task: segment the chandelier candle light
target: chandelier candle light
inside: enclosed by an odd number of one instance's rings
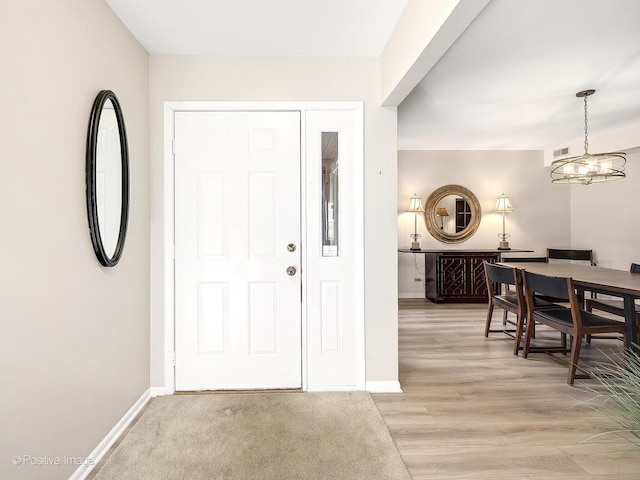
[[[590,89],[576,93],[576,97],[584,97],[584,155],[556,160],[551,164],[551,173],[552,183],[563,183],[589,185],[595,183],[625,178],[624,168],[626,163],[625,152],[600,153],[592,154],[588,152],[588,134],[587,99],[596,90]]]
[[[495,212],[502,212],[502,233],[497,236],[502,239],[499,244],[498,250],[511,250],[509,244],[506,239],[511,236],[505,232],[505,217],[507,212],[514,212],[515,210],[512,205],[508,197],[506,197],[503,193],[497,200]]]
[[[422,236],[417,233],[417,217],[418,213],[424,212],[424,208],[422,204],[421,198],[414,194],[415,195],[411,198],[410,205],[407,211],[414,213],[414,233],[409,236],[413,239],[410,250],[420,250],[420,245],[418,239]]]

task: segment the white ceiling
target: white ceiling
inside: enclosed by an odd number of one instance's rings
[[[584,136],[584,100],[575,97],[576,92],[590,88],[598,90],[588,99],[589,135],[640,121],[640,0],[493,0],[488,5],[398,108],[398,149],[453,150],[458,149],[538,149],[559,147]]]
[[[333,56],[378,57],[408,0],[105,0],[149,53],[160,54],[199,55]]]
[[[589,100],[589,135],[640,121],[640,0],[492,0],[400,106],[398,112],[398,149],[536,149],[560,147],[583,136],[583,101],[575,97],[576,92],[589,88],[598,90]],[[408,0],[105,0],[150,53],[165,54],[238,55],[379,56]]]

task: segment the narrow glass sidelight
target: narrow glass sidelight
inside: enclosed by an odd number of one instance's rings
[[[339,246],[339,151],[338,132],[322,132],[322,237],[322,256],[327,257],[333,257],[338,256]]]

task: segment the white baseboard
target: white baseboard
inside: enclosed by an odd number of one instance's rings
[[[151,389],[147,389],[142,395],[92,452],[86,457],[91,460],[91,465],[81,466],[69,477],[69,480],[84,480],[90,474],[93,469],[112,446],[124,432],[129,425],[136,417],[148,402],[151,398]]]
[[[425,297],[424,293],[398,293],[398,298],[401,299],[410,299],[414,298],[419,299],[425,299]]]
[[[171,395],[174,393],[172,392],[168,392],[166,388],[164,387],[151,387],[150,390],[150,396],[153,398],[160,396]]]
[[[403,393],[401,387],[400,382],[396,381],[366,381],[366,391],[373,393]]]

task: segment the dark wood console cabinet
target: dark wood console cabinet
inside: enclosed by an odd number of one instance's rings
[[[431,301],[441,303],[484,303],[488,301],[488,294],[485,277],[483,262],[494,263],[500,261],[500,252],[438,252],[438,253],[425,253],[425,277],[426,283],[425,296]]]
[[[490,263],[500,262],[502,253],[529,253],[533,250],[517,249],[508,250],[488,249],[479,249],[421,250],[399,249],[400,253],[424,254],[425,260],[425,298],[437,303],[484,303],[488,301],[488,295],[483,264],[485,260]]]

